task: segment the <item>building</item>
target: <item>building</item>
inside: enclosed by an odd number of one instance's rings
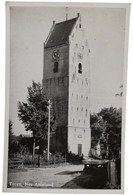
[[[53,22],[53,25],[47,38],[44,44],[44,60],[43,83],[43,90],[51,100],[56,119],[56,123],[57,127],[54,139],[56,147],[58,151],[67,152],[71,152],[75,154],[81,155],[88,156],[90,149],[91,142],[90,119],[90,83],[89,70],[90,64],[89,60],[90,54],[90,49],[85,35],[84,28],[83,28],[80,14],[78,14],[76,18],[75,18],[58,23]]]

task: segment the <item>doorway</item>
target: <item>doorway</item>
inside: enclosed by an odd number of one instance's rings
[[[81,156],[82,156],[82,144],[78,144],[78,155]]]

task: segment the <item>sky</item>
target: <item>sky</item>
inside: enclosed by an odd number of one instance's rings
[[[85,29],[91,53],[90,54],[90,77],[91,83],[90,88],[91,93],[90,95],[91,113],[100,111],[101,108],[113,106],[118,108],[122,106],[122,98],[114,94],[121,92],[120,86],[123,82],[124,51],[125,31],[125,22],[126,10],[121,8],[80,8],[68,7],[68,19],[76,17],[79,12],[81,15],[82,21],[82,25]],[[10,14],[10,100],[9,117],[13,124],[13,131],[15,135],[23,134],[27,134],[24,129],[24,125],[19,120],[17,114],[17,105],[18,101],[26,101],[27,93],[27,87],[32,85],[32,79],[36,82],[42,82],[43,72],[43,43],[46,39],[51,28],[53,21],[60,22],[65,20],[66,16],[66,7],[11,7]]]

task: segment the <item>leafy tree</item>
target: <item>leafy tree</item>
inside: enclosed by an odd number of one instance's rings
[[[105,132],[106,128],[106,123],[101,116],[97,115],[98,114],[93,113],[90,117],[91,130],[92,142],[92,147],[94,147],[99,141],[102,142],[103,142],[104,139],[103,134]]]
[[[9,158],[15,157],[14,156],[18,151],[18,142],[16,137],[13,133],[12,128],[13,130],[13,124],[11,120],[9,120],[9,141],[8,154]]]
[[[9,144],[12,142],[13,138],[13,134],[12,129],[13,125],[11,120],[9,120]]]
[[[43,93],[42,88],[40,83],[36,83],[33,81],[31,87],[28,87],[28,91],[27,102],[18,102],[18,116],[20,120],[21,120],[25,127],[26,132],[27,131],[31,131],[33,136],[33,157],[34,159],[34,155],[35,141],[43,139],[47,139],[48,120],[48,111],[47,107],[48,105],[48,101],[45,94]],[[53,122],[53,114],[51,111],[51,130],[52,128],[54,123]]]
[[[121,131],[122,113],[122,109],[119,109],[111,107],[109,108],[103,108],[99,113],[91,115],[90,119],[91,127],[92,143],[92,147],[95,147],[98,142],[100,141],[100,142],[104,148],[104,149],[106,152],[106,157],[111,159],[114,158],[118,158],[120,153],[121,145]]]
[[[32,143],[33,145],[33,138],[30,136],[24,136],[20,134],[21,135],[17,136],[17,139],[19,143],[19,147],[20,149],[19,154],[24,155],[28,154],[32,154],[33,150],[32,152],[33,147]]]
[[[122,117],[122,110],[121,108],[119,109],[111,107],[109,108],[105,108],[100,111],[99,114],[103,119],[106,123],[106,130],[105,134],[107,139],[109,150],[109,158],[118,158],[120,153],[121,147],[121,133]]]
[[[106,157],[111,159],[114,158],[118,158],[120,153],[121,147],[121,133],[122,115],[122,109],[119,109],[111,107],[109,108],[103,108],[99,113],[95,114],[95,113],[91,115],[90,120],[91,125],[92,147],[92,148],[96,146],[99,141],[102,145],[104,149],[106,152]]]

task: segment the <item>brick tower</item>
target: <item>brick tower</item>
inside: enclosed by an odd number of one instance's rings
[[[75,18],[58,23],[53,22],[53,25],[49,34],[44,44],[44,58],[43,81],[43,90],[47,97],[51,99],[56,119],[56,132],[54,138],[54,143],[57,151],[70,152],[80,155],[88,156],[90,149],[91,140],[90,121],[90,89],[89,91],[90,85],[89,68],[90,49],[85,34],[82,24],[80,14],[78,14],[76,18]]]

